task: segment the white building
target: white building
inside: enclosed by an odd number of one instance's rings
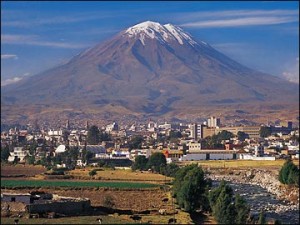
[[[14,151],[12,152],[10,152],[10,156],[8,158],[8,162],[14,162],[14,161],[16,158],[20,161],[18,162],[23,162],[25,161],[25,157],[29,155],[30,155],[29,150],[24,150],[23,147],[14,147]]]
[[[189,152],[193,151],[197,151],[201,150],[201,144],[197,142],[191,142],[186,145],[189,147]]]
[[[149,158],[151,155],[151,150],[149,149],[133,149],[132,151],[131,149],[130,156],[130,157],[134,159],[136,156],[141,155],[146,156],[144,157]]]
[[[237,158],[237,152],[233,150],[203,150],[199,151],[195,151],[191,153],[190,152],[182,157],[181,161],[189,161],[208,160],[232,160]]]
[[[55,153],[56,154],[65,153],[63,152],[67,151],[66,146],[64,145],[60,145],[56,148]]]
[[[220,118],[217,118],[213,116],[209,118],[207,122],[207,126],[210,127],[219,127],[220,125]]]

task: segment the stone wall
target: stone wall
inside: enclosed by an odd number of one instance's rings
[[[90,210],[91,207],[90,200],[77,200],[73,201],[69,200],[71,201],[55,201],[47,203],[35,204],[31,204],[26,206],[26,211],[30,212],[31,213],[39,213],[54,212],[68,215],[72,215],[79,214],[86,211]]]

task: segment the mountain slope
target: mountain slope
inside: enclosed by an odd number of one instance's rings
[[[214,49],[208,44],[202,41],[198,42],[180,28],[170,24],[162,25],[158,23],[147,21],[124,30],[109,40],[85,51],[71,59],[68,63],[14,84],[6,86],[2,89],[2,103],[18,105],[45,104],[53,106],[66,105],[79,108],[87,105],[101,107],[112,104],[121,106],[132,112],[161,115],[174,110],[184,111],[187,106],[199,107],[207,105],[234,104],[288,103],[298,103],[299,86],[279,78],[252,70],[236,62]]]

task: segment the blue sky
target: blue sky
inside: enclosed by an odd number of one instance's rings
[[[66,62],[73,56],[90,47],[113,36],[122,30],[141,22],[149,20],[164,24],[169,23],[179,26],[192,35],[194,39],[204,41],[230,57],[251,68],[277,76],[284,77],[295,82],[299,82],[299,1],[260,1],[254,2],[236,1],[232,2],[216,1],[209,2],[201,1],[182,2],[178,1],[160,2],[140,2],[136,1],[120,2],[89,2],[85,1],[55,2],[17,2],[1,1],[1,85],[16,81],[25,76],[29,76]]]

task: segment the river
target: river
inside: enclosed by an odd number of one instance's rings
[[[240,183],[236,183],[227,181],[227,183],[231,186],[235,193],[239,194],[247,200],[247,202],[250,206],[251,213],[255,214],[259,214],[260,210],[264,210],[266,217],[280,220],[282,224],[299,224],[299,210],[298,206],[292,204],[281,200],[276,199],[275,195],[271,194],[265,189],[257,185]],[[213,186],[217,186],[221,181],[213,181]]]

